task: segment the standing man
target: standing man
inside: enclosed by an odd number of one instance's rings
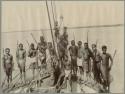
[[[7,83],[8,85],[7,86],[9,87],[9,84],[12,80],[12,71],[14,63],[13,62],[13,57],[10,53],[10,49],[8,48],[6,48],[5,51],[5,53],[2,59],[3,61],[2,60],[3,64],[3,67],[4,71],[6,74],[7,79]]]
[[[45,71],[47,66],[46,61],[46,52],[47,46],[47,42],[45,41],[43,36],[40,36],[40,42],[39,42],[37,47],[38,53],[38,67],[39,65],[41,71],[42,67]]]
[[[56,61],[57,63],[57,59],[55,50],[52,45],[52,42],[50,42],[48,43],[48,47],[50,58],[50,63],[52,70],[54,68],[55,64]]]
[[[101,72],[103,79],[103,86],[105,91],[107,92],[111,91],[109,90],[110,86],[110,80],[109,82],[110,78],[110,71],[112,67],[113,63],[113,61],[112,57],[109,53],[105,52],[107,51],[107,46],[103,45],[105,46],[102,46],[102,50],[101,59]],[[109,64],[109,59],[111,62],[111,64]]]
[[[58,52],[59,54],[59,58],[61,62],[60,66],[61,64],[61,67],[64,67],[63,61],[64,61],[66,54],[66,45],[67,45],[64,40],[64,37],[62,36],[60,36],[60,39],[58,44],[57,45]]]
[[[63,38],[65,50],[65,56],[68,56],[68,51],[67,47],[69,43],[68,42],[68,38],[67,27],[64,27],[63,32]]]
[[[92,44],[92,50],[95,60],[95,62],[93,62],[93,68],[94,80],[99,83],[101,82],[100,73],[101,73],[100,70],[101,56],[100,52],[97,50],[96,44]]]
[[[89,48],[88,43],[84,43],[84,47],[83,56],[83,61],[84,71],[85,69],[84,74],[84,79],[88,81],[90,75],[91,67],[91,61],[90,63],[91,58],[92,58],[94,62],[94,57],[92,52]]]
[[[58,61],[56,55],[55,49],[53,47],[52,42],[49,42],[48,45],[49,56],[50,62],[49,61],[48,67],[51,72],[51,81],[52,79],[51,83],[53,80],[53,84],[56,78],[56,74],[55,76],[56,73],[54,73],[59,71],[55,71],[56,67],[55,69],[56,64]]]
[[[63,30],[63,37],[65,41],[66,45],[65,45],[67,49],[68,42],[68,38],[67,27],[64,27]]]
[[[33,80],[35,75],[35,70],[37,67],[37,59],[36,61],[37,57],[37,50],[35,48],[33,43],[31,43],[28,53],[28,57],[30,58],[30,63],[31,61],[30,67],[32,70]]]
[[[63,32],[63,33],[60,37],[59,41],[57,45],[58,52],[59,54],[59,58],[61,61],[61,66],[64,67],[64,66],[63,62],[65,58],[68,54],[67,45],[68,47],[68,40],[67,27],[64,27]]]
[[[82,45],[82,41],[78,41],[78,50],[77,61],[77,65],[80,73],[79,77],[80,75],[80,79],[82,77],[84,72],[83,65],[83,51],[84,49]]]
[[[76,75],[77,73],[77,60],[78,48],[75,44],[75,41],[73,39],[71,42],[71,47],[70,45],[69,50],[71,58],[71,66],[74,74]]]
[[[65,65],[64,69],[61,69],[61,74],[60,75],[56,86],[57,92],[59,91],[60,93],[61,90],[61,88],[62,90],[65,85],[68,91],[70,91],[71,87],[71,63],[68,59],[68,56],[66,56],[65,59]]]
[[[21,42],[19,45],[19,48],[17,48],[16,56],[17,62],[20,72],[21,81],[25,83],[25,80],[26,76],[25,78],[26,74],[25,72],[26,58],[26,51],[23,47],[23,44]]]
[[[56,20],[54,28],[55,32],[54,33],[56,42],[57,42],[58,44],[60,35],[58,23]]]

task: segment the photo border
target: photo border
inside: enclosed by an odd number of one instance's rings
[[[6,1],[4,2],[10,1],[8,2],[13,1],[11,2],[16,1],[16,2],[21,1],[36,1],[34,2],[39,1],[47,1],[45,0],[0,0],[0,50],[2,50],[2,45],[1,47],[2,40],[1,42],[2,38],[1,37],[2,33],[1,35],[2,29],[2,2],[3,2]],[[116,2],[117,1],[123,1],[124,5],[124,17],[125,15],[125,0],[52,0],[54,1],[66,1],[64,2],[69,1],[79,1],[77,2],[82,1],[84,2],[85,1],[91,2],[98,1],[100,2],[103,1],[108,1],[106,2],[112,1]],[[1,83],[1,59],[0,61],[0,94],[7,94],[5,93],[2,92]],[[59,93],[23,93],[26,94],[61,94]],[[124,60],[124,80],[125,78],[125,58]],[[124,90],[123,94],[124,94],[125,92],[125,79],[124,81]],[[124,34],[124,49],[125,47],[125,33]],[[62,93],[65,94],[77,94],[75,93]],[[108,93],[111,94],[121,94],[123,93]],[[92,93],[84,93],[87,94],[94,94]],[[125,49],[124,51],[124,57],[125,55]],[[106,94],[104,93],[98,93],[101,94]],[[0,54],[1,57],[3,55],[1,54]],[[15,93],[18,94],[22,94],[20,93]],[[84,94],[82,93],[77,93],[80,94]],[[124,29],[124,33],[125,32],[125,28]],[[124,23],[124,28],[125,26],[125,25]],[[47,0],[50,1],[51,1],[51,0]],[[125,18],[124,21],[125,22]]]

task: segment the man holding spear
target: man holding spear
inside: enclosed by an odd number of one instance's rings
[[[44,70],[46,70],[46,65],[47,67],[46,60],[46,52],[47,46],[47,42],[45,41],[43,36],[40,36],[40,41],[37,46],[38,56],[38,67],[39,65],[41,70],[41,68],[45,69],[42,71],[44,72]]]
[[[103,87],[106,92],[109,92],[110,90],[109,91],[110,87],[110,78],[109,80],[110,76],[109,78],[110,74],[110,72],[113,64],[113,60],[112,56],[108,53],[106,52],[107,50],[107,46],[103,45],[105,46],[102,46],[102,50],[101,59],[101,71],[103,82]],[[111,64],[109,64],[109,59],[111,62]],[[115,53],[114,52],[114,54],[115,54]]]
[[[95,63],[93,60],[93,65],[92,69],[93,71],[95,83],[96,82],[100,83],[101,82],[100,73],[100,64],[101,58],[99,50],[98,52],[96,45],[97,47],[97,42],[96,44],[92,44],[92,52],[95,59]]]
[[[88,43],[84,43],[83,57],[83,61],[84,71],[85,69],[84,74],[84,79],[88,81],[88,79],[91,74],[90,75],[91,69],[90,63],[91,65],[90,59],[92,59],[94,61],[95,60],[93,54],[88,45]],[[85,79],[85,77],[86,77],[86,78]]]

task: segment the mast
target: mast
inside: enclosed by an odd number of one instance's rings
[[[49,21],[50,28],[52,37],[52,40],[55,52],[56,52],[56,49],[54,41],[54,35],[53,34],[51,22],[49,10],[47,0],[46,0],[46,4],[48,17]],[[57,53],[56,54],[57,56]]]

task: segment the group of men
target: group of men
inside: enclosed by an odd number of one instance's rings
[[[47,69],[47,59],[46,50],[48,50],[49,51],[50,59],[51,62],[49,63],[51,66],[53,70],[53,73],[52,73],[54,81],[53,84],[55,86],[59,89],[57,90],[61,89],[61,85],[68,79],[71,83],[72,74],[73,75],[77,76],[80,80],[89,80],[89,78],[92,72],[94,75],[94,80],[99,83],[101,83],[106,91],[108,90],[109,92],[109,84],[110,86],[109,77],[109,73],[111,69],[113,62],[112,56],[108,53],[107,52],[107,46],[103,45],[102,48],[102,53],[99,52],[96,46],[96,44],[92,44],[92,49],[90,49],[88,44],[86,41],[84,44],[84,48],[82,45],[82,41],[78,41],[77,46],[74,39],[71,41],[71,45],[69,46],[68,36],[66,27],[64,27],[64,31],[62,35],[59,34],[59,32],[58,28],[55,28],[55,42],[56,46],[54,49],[54,43],[50,42],[47,43],[43,36],[40,37],[40,42],[38,43],[36,49],[35,46],[32,42],[31,44],[28,51],[27,51],[23,48],[23,44],[21,43],[18,45],[16,55],[16,59],[20,72],[20,76],[23,82],[25,83],[26,73],[26,68],[25,70],[27,60],[26,62],[27,53],[31,63],[30,66],[31,70],[32,68],[33,76],[33,80],[35,77],[35,69],[37,69],[40,74],[41,69],[42,71],[46,71]],[[7,77],[8,85],[9,87],[9,84],[12,80],[12,73],[14,65],[13,61],[13,57],[10,53],[10,49],[9,48],[5,48],[5,53],[3,57],[3,66]],[[110,63],[111,60],[111,65]],[[79,73],[80,75],[77,74]]]

